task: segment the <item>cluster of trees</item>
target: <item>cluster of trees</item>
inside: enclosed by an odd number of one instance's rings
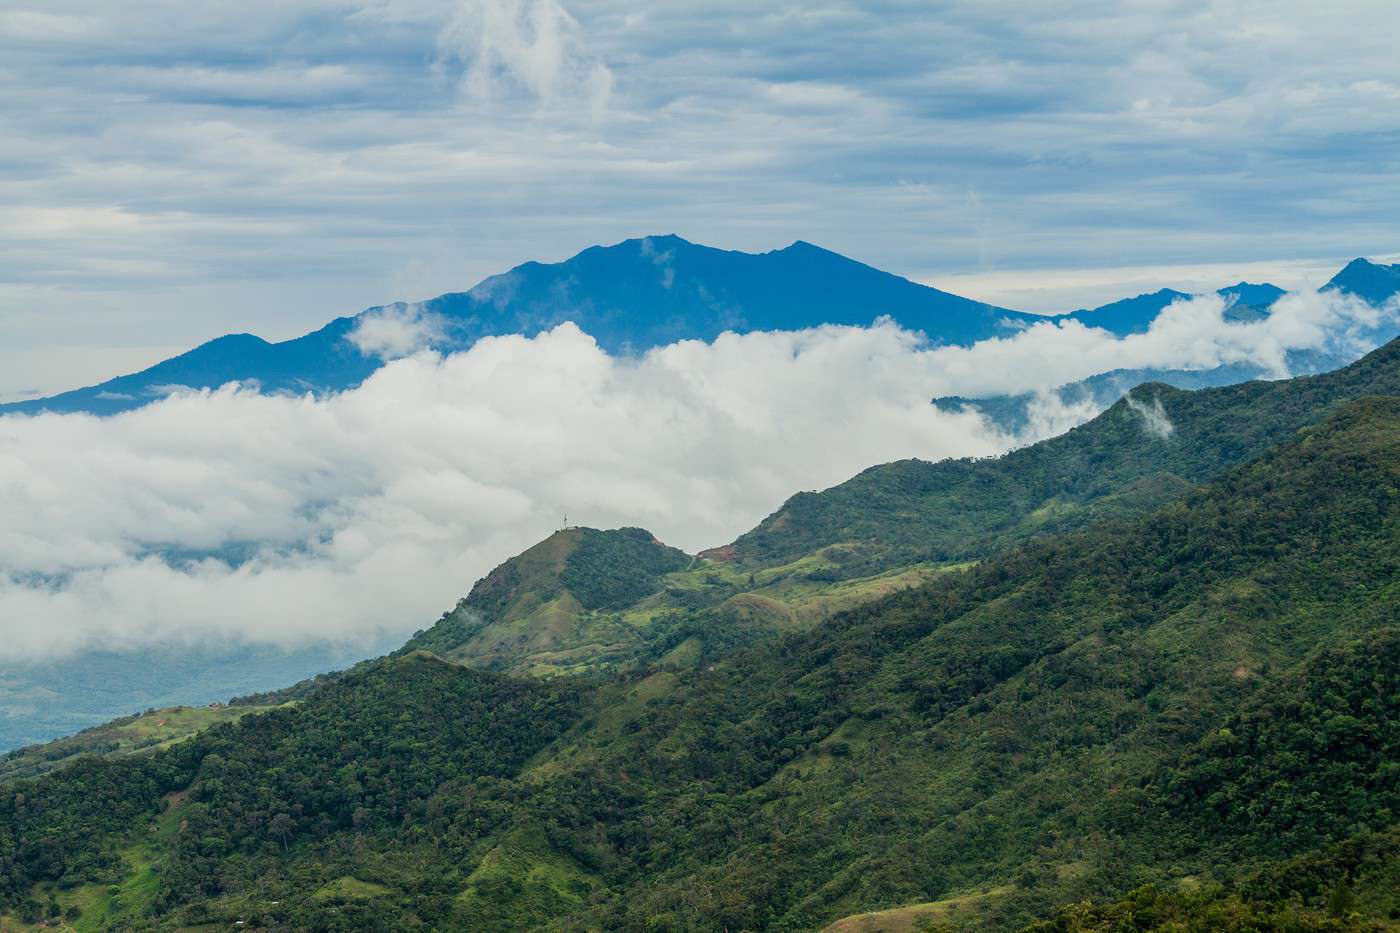
[[[1367,833],[1298,858],[1275,861],[1221,881],[1168,888],[1148,884],[1119,900],[1099,903],[1085,901],[1065,907],[1052,919],[1032,924],[1025,933],[1143,933],[1189,930],[1253,933],[1263,930],[1284,930],[1302,933],[1355,933],[1390,930],[1400,918],[1400,832],[1392,830],[1384,833]]]
[[[1400,630],[1388,629],[1358,644],[1325,650],[1302,670],[1250,703],[1202,741],[1176,768],[1163,775],[1158,788],[1170,826],[1179,827],[1185,846],[1214,841],[1234,859],[1255,851],[1294,853],[1314,849],[1400,820]]]
[[[625,528],[607,531],[583,528],[577,530],[582,537],[578,545],[568,557],[560,580],[586,610],[618,610],[628,607],[657,590],[662,575],[686,568],[693,560],[682,552],[659,543],[650,532],[640,528]]]

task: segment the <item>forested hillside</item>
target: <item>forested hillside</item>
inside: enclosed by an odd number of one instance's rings
[[[1184,490],[1252,457],[1320,417],[1338,402],[1363,396],[1400,394],[1400,341],[1393,341],[1343,369],[1317,376],[1190,391],[1146,384],[1093,420],[1065,434],[995,459],[930,462],[910,460],[873,467],[843,484],[819,493],[800,493],[734,544],[733,556],[742,566],[779,564],[837,543],[849,544],[848,568],[861,571],[921,560],[965,560],[1045,532],[1079,527],[1108,516],[1138,513],[1180,495]]]
[[[0,783],[36,776],[64,766],[85,755],[120,755],[149,753],[168,746],[220,722],[234,720],[251,713],[265,711],[268,706],[249,703],[229,706],[219,704],[203,707],[176,707],[151,710],[116,720],[49,743],[21,748],[0,756]]]
[[[916,905],[928,922],[1007,929],[1042,919],[1066,930],[1158,927],[1187,918],[1204,930],[1220,918],[1280,917],[1295,929],[1364,929],[1391,922],[1394,813],[1400,791],[1400,398],[1366,398],[1344,404],[1274,448],[1149,514],[1047,536],[811,624],[733,643],[703,666],[666,656],[618,673],[522,680],[458,666],[419,649],[313,688],[296,706],[227,723],[150,757],[88,761],[0,792],[0,858],[7,907],[19,918],[68,913],[89,929],[247,925],[291,929],[815,929],[852,913]]]
[[[689,555],[664,545],[642,528],[626,528],[608,531],[577,527],[564,529],[498,567],[476,584],[464,600],[428,631],[415,634],[404,650],[427,649],[452,659],[524,673],[558,673],[612,661],[634,639],[632,630],[614,614],[659,591],[665,574],[688,568],[694,561]]]

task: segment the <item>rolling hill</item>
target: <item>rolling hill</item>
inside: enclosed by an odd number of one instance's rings
[[[92,928],[224,925],[305,929],[443,928],[592,930],[817,929],[870,928],[862,915],[981,928],[1108,929],[1131,913],[1148,929],[1234,919],[1297,929],[1382,929],[1393,923],[1400,686],[1400,344],[1329,377],[1159,396],[1171,433],[1125,403],[1071,441],[1047,442],[999,481],[968,480],[968,464],[945,467],[950,507],[908,463],[891,465],[861,524],[849,489],[764,530],[767,551],[741,539],[711,571],[638,531],[565,530],[488,576],[465,601],[479,617],[451,614],[400,652],[304,690],[296,704],[222,724],[149,756],[86,759],[0,791],[0,897],[17,918],[69,913]],[[976,559],[786,627],[754,620],[711,594],[688,610],[685,580],[712,572],[741,596],[761,595],[764,583],[836,588],[848,582],[827,540],[875,542],[865,563],[893,565],[945,546],[951,516],[980,534],[959,548]],[[539,608],[568,597],[573,620],[670,602],[648,622],[667,634],[631,659],[546,678],[503,675],[510,639],[484,633],[526,633],[523,658],[538,649]],[[1023,526],[1049,476],[1051,495],[1073,494],[1067,520]],[[1020,475],[1024,486],[1009,517],[996,507]]]

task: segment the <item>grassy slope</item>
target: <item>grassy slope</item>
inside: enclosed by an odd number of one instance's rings
[[[274,707],[256,705],[220,706],[204,707],[173,707],[122,718],[49,743],[21,748],[0,757],[0,784],[34,777],[69,764],[82,755],[125,755],[160,750],[218,723],[234,721],[251,713],[263,712]]]
[[[726,647],[728,642],[706,651],[688,634],[692,628],[712,633],[719,627],[751,637],[807,627],[835,613],[903,588],[919,585],[949,568],[920,563],[853,578],[841,572],[851,548],[836,544],[786,564],[752,570],[692,557],[665,547],[639,528],[605,532],[585,527],[562,530],[496,568],[474,587],[470,595],[430,629],[411,638],[405,650],[426,649],[452,660],[518,675],[545,676],[637,668],[638,664],[664,656],[672,666],[687,666]]]
[[[627,653],[637,640],[636,628],[623,620],[619,611],[656,592],[664,575],[695,563],[692,557],[660,543],[642,529],[600,530],[576,527],[561,530],[495,569],[474,586],[471,593],[433,627],[410,638],[406,650],[422,648],[451,659],[493,669],[536,674],[563,673],[609,665]]]

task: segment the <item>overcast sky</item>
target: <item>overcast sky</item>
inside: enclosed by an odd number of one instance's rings
[[[1287,286],[1326,278],[1345,258],[1394,254],[1400,203],[1400,70],[1393,0],[1177,2],[729,2],[637,4],[598,0],[245,0],[3,1],[0,20],[0,396],[96,381],[231,330],[284,339],[369,305],[459,290],[525,259],[559,260],[588,245],[666,231],[717,246],[763,251],[803,238],[922,281],[1029,310],[1059,310],[1165,285],[1188,288],[1270,277]]]

